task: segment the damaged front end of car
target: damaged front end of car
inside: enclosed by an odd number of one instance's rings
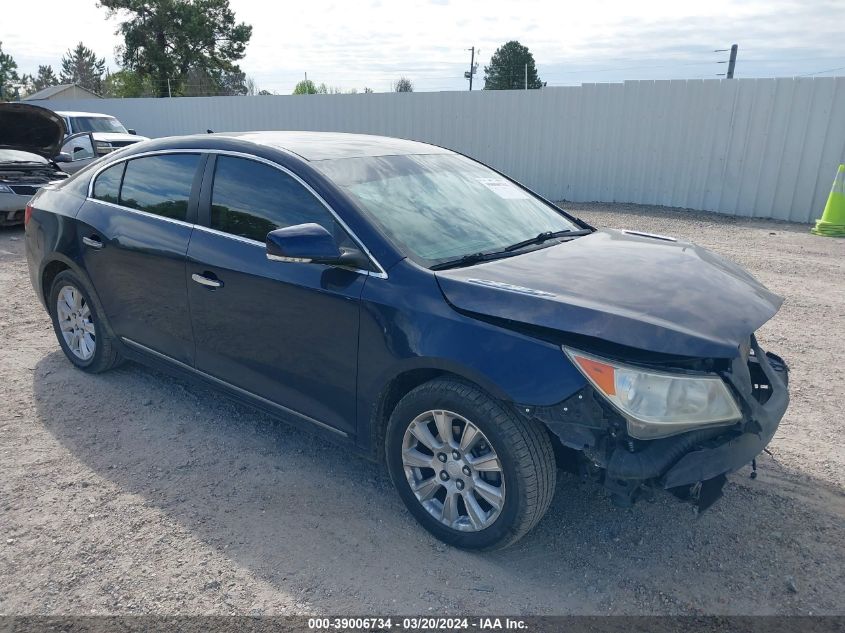
[[[521,413],[541,421],[564,446],[576,451],[579,475],[602,482],[614,503],[625,508],[641,497],[650,497],[655,490],[665,490],[703,510],[720,498],[727,475],[750,463],[756,467],[755,459],[771,441],[788,406],[788,368],[780,356],[762,351],[753,334],[735,358],[659,366],[616,362],[566,347],[562,348],[588,380],[588,385],[558,405],[541,407],[521,406]]]

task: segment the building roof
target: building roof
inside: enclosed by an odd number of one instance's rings
[[[50,99],[56,97],[65,91],[73,88],[90,94],[91,98],[102,98],[98,94],[78,84],[61,84],[47,87],[23,98],[22,101],[30,101]]]
[[[410,140],[374,135],[328,132],[296,131],[258,131],[254,132],[237,132],[216,134],[216,136],[226,136],[295,153],[306,160],[311,161],[370,156],[407,155],[412,154],[450,154],[449,150],[436,146]]]

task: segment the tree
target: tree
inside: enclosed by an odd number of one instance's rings
[[[37,90],[35,87],[35,77],[31,74],[23,74],[20,81],[19,86],[19,97],[22,98],[35,93]]]
[[[316,88],[316,94],[346,94],[342,88],[335,86],[329,86],[324,83],[320,83]],[[351,93],[352,91],[347,92]]]
[[[239,70],[231,71],[210,70],[202,68],[194,67],[189,69],[179,89],[179,93],[183,96],[231,96],[248,94],[248,88],[246,84],[247,77],[244,72]]]
[[[247,76],[244,81],[244,86],[246,91],[245,94],[250,96],[254,96],[260,94],[260,90],[254,78]]]
[[[491,59],[490,65],[485,67],[485,90],[525,89],[526,66],[527,64],[527,88],[532,89],[542,88],[542,83],[538,76],[533,56],[527,47],[523,46],[517,41],[509,41],[495,51]]]
[[[105,70],[105,58],[97,59],[95,52],[87,47],[80,41],[75,48],[67,51],[61,62],[61,82],[66,83],[75,83],[99,94],[102,90],[102,81]]]
[[[364,88],[363,92],[366,94],[371,94],[374,92],[373,89],[372,89],[368,87],[364,87]]]
[[[176,86],[179,95],[191,97],[194,96],[216,96],[220,87],[214,77],[203,69],[197,68],[189,68],[186,73],[181,83]]]
[[[36,91],[41,90],[47,87],[59,84],[59,80],[53,70],[51,65],[39,65],[37,75],[34,79],[33,86]]]
[[[124,69],[113,73],[109,73],[104,80],[103,85],[103,96],[107,97],[122,98],[129,98],[152,97],[156,96],[157,92],[153,83],[149,77],[142,77],[137,73],[128,69]]]
[[[313,81],[305,79],[297,83],[294,90],[292,94],[296,95],[309,94],[317,94],[317,88]]]
[[[0,100],[12,98],[15,94],[16,88],[10,84],[17,83],[20,79],[17,70],[17,64],[14,60],[11,55],[3,52],[2,47],[2,41],[0,41]]]
[[[316,84],[311,80],[306,79],[297,83],[292,94],[296,95],[305,94],[323,94],[328,95],[351,94],[357,94],[357,89],[353,88],[348,90],[344,90],[337,86],[330,86],[323,82]]]
[[[217,91],[234,91],[242,95],[244,78],[239,78],[240,69],[235,62],[243,58],[252,33],[252,27],[242,22],[238,24],[227,0],[100,0],[99,5],[109,10],[109,17],[117,16],[124,18],[117,32],[123,36],[124,44],[117,51],[123,67],[154,79],[158,96],[165,97],[169,94],[182,94],[182,85],[188,81],[190,70],[221,82]]]
[[[393,89],[396,92],[413,92],[414,90],[413,84],[411,80],[403,76],[394,84]]]
[[[238,70],[227,72],[219,72],[211,73],[219,88],[217,94],[226,96],[245,95],[249,94],[249,88],[247,84],[247,76],[243,71]]]

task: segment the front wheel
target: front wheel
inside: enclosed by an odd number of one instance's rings
[[[444,542],[465,549],[498,549],[514,543],[531,529],[545,514],[553,496],[556,471],[552,446],[544,430],[534,423],[521,419],[513,412],[474,386],[457,380],[437,379],[413,389],[398,403],[389,421],[386,437],[386,460],[392,480],[408,509],[427,530]]]

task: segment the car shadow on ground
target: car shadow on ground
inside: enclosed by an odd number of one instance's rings
[[[731,476],[723,499],[701,516],[666,494],[623,510],[612,506],[601,488],[561,472],[552,509],[536,529],[510,550],[488,553],[466,553],[443,546],[415,524],[394,492],[384,469],[333,445],[235,403],[206,388],[186,383],[131,363],[106,374],[91,376],[73,368],[58,350],[43,357],[33,371],[38,419],[66,450],[91,470],[78,475],[79,482],[101,478],[114,485],[105,513],[118,496],[137,495],[143,505],[174,520],[208,545],[280,590],[296,593],[308,586],[307,600],[317,612],[382,610],[425,613],[434,604],[440,612],[573,613],[841,613],[843,523],[842,493],[781,469],[767,456],[760,460],[760,476],[752,481],[747,469]],[[804,567],[801,560],[829,559],[829,566]],[[115,530],[133,531],[114,516]],[[760,585],[768,589],[769,600],[759,601]],[[133,547],[127,535],[113,547]],[[752,582],[758,590],[745,592]]]

